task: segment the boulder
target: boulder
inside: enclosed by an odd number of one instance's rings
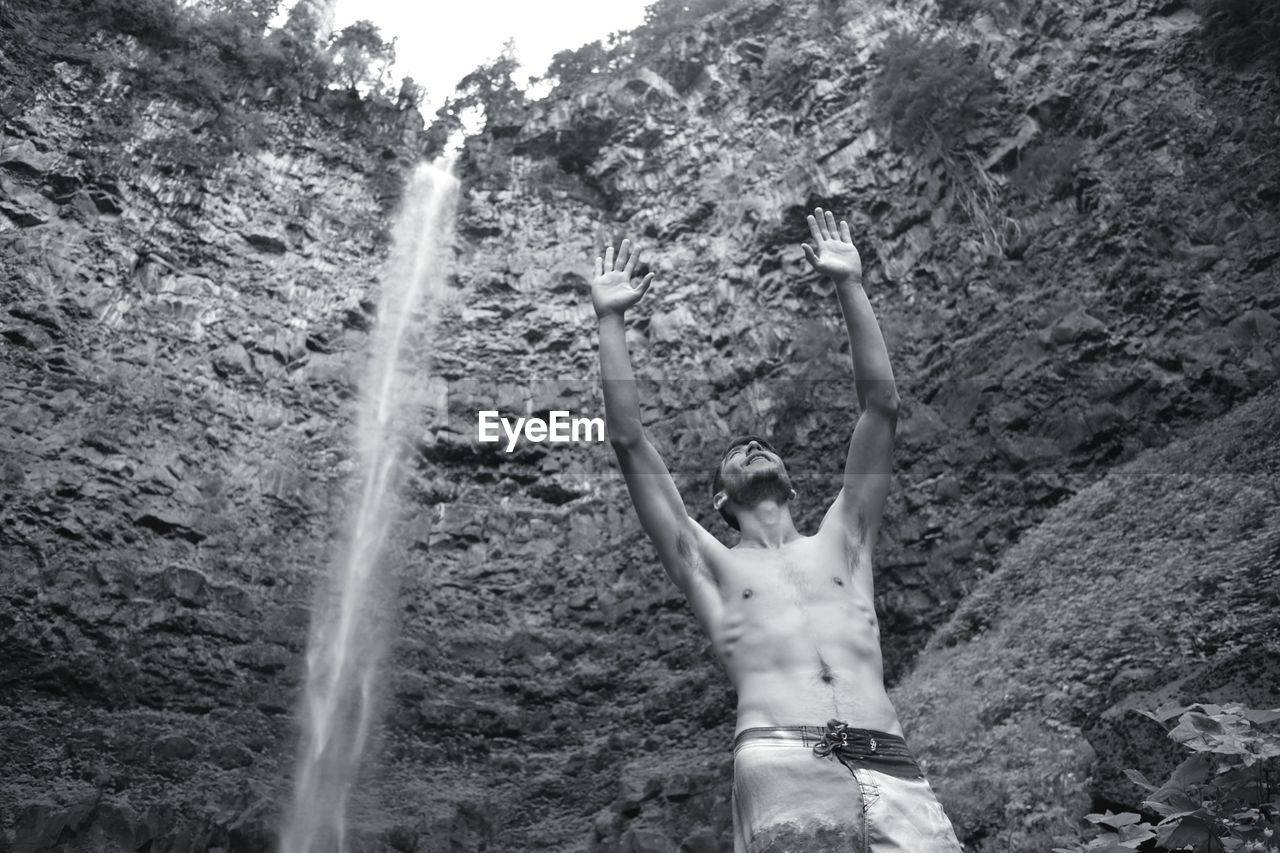
[[[1042,332],[1042,341],[1047,344],[1060,345],[1070,344],[1080,340],[1093,340],[1106,337],[1106,324],[1090,315],[1082,309],[1077,309],[1062,317]]]
[[[199,748],[193,740],[185,735],[171,734],[160,737],[156,740],[152,748],[153,755],[159,760],[167,762],[191,760],[199,754]]]
[[[36,209],[12,200],[0,199],[0,212],[12,222],[20,227],[27,228],[46,224],[49,220],[47,215]]]
[[[53,170],[59,159],[59,155],[53,152],[43,151],[38,148],[34,141],[28,139],[6,144],[0,144],[0,169],[31,180],[37,180]]]
[[[202,573],[193,569],[180,567],[167,570],[164,577],[166,590],[176,599],[183,604],[194,607],[203,607],[209,603],[210,593],[208,578]]]

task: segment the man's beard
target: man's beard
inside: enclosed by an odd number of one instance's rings
[[[741,507],[750,508],[766,500],[773,500],[783,504],[789,499],[792,488],[792,484],[784,471],[771,467],[765,470],[750,472],[739,482],[725,484],[725,491],[730,500]]]

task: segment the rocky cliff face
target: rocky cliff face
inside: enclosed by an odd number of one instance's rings
[[[200,133],[212,116],[175,99],[144,98],[124,82],[138,46],[123,40],[115,51],[123,75],[102,79],[79,56],[23,71],[21,44],[4,42],[5,78],[35,83],[5,125],[0,147],[0,242],[3,265],[3,568],[3,778],[0,795],[6,850],[265,848],[292,763],[290,723],[303,663],[311,589],[341,522],[350,447],[348,416],[386,236],[386,176],[408,164],[422,121],[415,115],[352,109],[342,96],[327,96],[269,116],[269,146],[218,161],[200,158]],[[100,116],[115,109],[135,115],[134,137],[118,149],[101,144]]]
[[[437,391],[424,419],[394,561],[401,601],[386,686],[386,722],[352,818],[363,847],[402,850],[727,850],[733,692],[639,530],[605,444],[524,445],[512,453],[475,440],[476,412],[601,414],[587,284],[597,226],[644,244],[658,281],[629,333],[651,429],[694,516],[728,536],[708,504],[709,472],[726,435],[748,429],[773,434],[800,482],[800,521],[811,527],[834,493],[855,406],[835,297],[803,269],[804,213],[818,203],[849,219],[869,260],[867,286],[887,336],[904,401],[896,480],[877,551],[878,599],[888,672],[905,723],[961,833],[977,849],[1046,849],[1098,797],[1137,797],[1116,784],[1106,709],[1227,654],[1250,655],[1266,617],[1228,628],[1208,657],[1174,657],[1121,627],[1086,668],[1061,672],[1061,697],[1043,693],[1053,649],[1017,652],[1038,674],[995,705],[980,677],[1050,595],[1084,595],[1063,585],[1053,544],[1090,533],[1054,534],[1075,494],[1121,519],[1153,497],[1105,474],[1212,421],[1275,381],[1279,243],[1274,79],[1215,67],[1200,55],[1192,11],[1159,3],[1028,3],[1017,21],[982,15],[948,28],[991,60],[1000,96],[963,140],[979,161],[958,174],[953,161],[899,151],[868,104],[884,39],[894,25],[937,27],[931,12],[851,1],[817,15],[776,1],[752,0],[718,12],[639,53],[629,69],[576,82],[467,141],[452,282],[438,334],[421,354]],[[350,420],[395,181],[421,143],[407,113],[339,113],[335,100],[306,100],[272,114],[262,149],[186,173],[142,156],[94,149],[91,105],[119,97],[143,115],[138,142],[200,127],[202,117],[161,99],[142,104],[64,61],[6,126],[0,161],[0,250],[4,255],[4,502],[3,833],[14,849],[266,849],[287,792],[311,592],[342,527],[351,462]],[[1001,189],[1014,161],[1069,150],[1067,168],[1018,201]],[[1131,591],[1138,597],[1189,568],[1162,551]],[[1096,596],[1091,616],[1140,625],[1132,606]],[[1208,636],[1164,598],[1172,631]],[[1002,746],[1039,757],[1001,776]],[[1056,760],[1065,769],[1052,793],[1030,779]],[[1265,522],[1223,534],[1257,550]],[[1264,441],[1267,408],[1240,435]],[[1115,534],[1103,546],[1111,566],[1127,540]],[[994,608],[1016,570],[1019,596]],[[1231,565],[1265,567],[1273,552]],[[997,779],[976,797],[971,777]]]

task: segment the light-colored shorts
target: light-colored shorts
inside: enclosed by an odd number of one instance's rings
[[[834,719],[828,725],[751,728],[739,733],[734,743],[733,819],[734,853],[832,853],[962,853],[962,847],[947,816],[901,737],[873,730],[853,729]]]

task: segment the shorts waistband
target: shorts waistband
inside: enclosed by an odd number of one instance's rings
[[[903,737],[876,730],[852,728],[840,721],[832,720],[826,725],[808,725],[747,728],[735,736],[733,748],[735,753],[743,744],[754,741],[791,742],[803,747],[811,748],[820,755],[832,752],[838,752],[854,757],[905,758],[915,760]]]

